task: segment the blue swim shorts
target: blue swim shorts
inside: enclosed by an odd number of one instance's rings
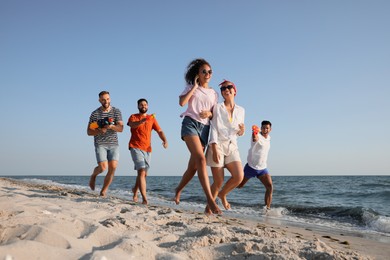
[[[119,161],[119,150],[120,150],[118,145],[95,145],[95,150],[96,158],[98,163],[105,161]]]
[[[146,170],[150,168],[151,153],[141,150],[137,148],[130,148],[130,151],[132,159],[134,163],[134,168],[135,170],[146,169]]]
[[[182,140],[184,136],[188,136],[195,135],[199,136],[200,139],[203,146],[206,146],[208,143],[209,133],[210,127],[209,125],[205,125],[191,118],[192,117],[185,116],[182,122],[181,133]]]
[[[260,177],[264,175],[269,174],[267,168],[260,170],[258,170],[254,169],[247,164],[246,164],[244,168],[244,177],[248,179],[255,177],[259,178]]]

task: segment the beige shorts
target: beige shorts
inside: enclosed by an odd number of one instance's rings
[[[237,161],[241,162],[241,160],[237,144],[233,142],[229,141],[226,141],[221,143],[217,144],[217,150],[219,154],[220,158],[219,159],[219,163],[216,163],[213,159],[213,152],[211,147],[209,144],[206,154],[206,161],[208,166],[213,167],[223,167],[228,164],[232,162]]]

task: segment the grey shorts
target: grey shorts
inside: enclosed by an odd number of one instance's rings
[[[95,145],[95,150],[96,158],[98,163],[105,161],[119,161],[119,150],[120,150],[118,145]]]
[[[216,163],[213,159],[213,152],[210,146],[208,148],[206,154],[206,161],[208,166],[213,167],[223,167],[228,164],[235,161],[241,162],[241,160],[237,144],[234,142],[229,141],[225,141],[218,144],[217,145],[217,150],[220,157],[219,163]]]
[[[184,136],[199,136],[200,139],[203,146],[206,146],[208,142],[210,126],[209,125],[205,125],[191,118],[192,117],[185,116],[182,122],[181,133],[182,140]]]
[[[134,169],[137,170],[144,169],[148,170],[150,167],[151,153],[141,150],[137,148],[130,148],[130,151],[132,159],[134,163]]]

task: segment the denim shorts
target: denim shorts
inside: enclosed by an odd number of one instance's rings
[[[120,150],[118,145],[95,145],[95,150],[96,158],[98,163],[105,161],[119,161],[119,150]]]
[[[181,133],[182,140],[184,136],[194,136],[192,135],[199,136],[199,137],[203,146],[206,146],[208,143],[209,133],[210,127],[209,125],[205,125],[191,118],[192,117],[185,116],[182,122]]]
[[[150,168],[151,153],[141,150],[137,148],[130,148],[130,151],[132,159],[134,163],[134,168],[135,170],[146,169],[146,170]]]
[[[260,170],[258,170],[254,169],[247,164],[246,164],[244,168],[244,174],[245,178],[249,179],[253,177],[257,177],[258,178],[264,175],[269,174],[267,168]]]

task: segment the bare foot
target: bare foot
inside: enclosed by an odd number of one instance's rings
[[[219,196],[218,194],[219,199],[220,198],[223,205],[226,210],[232,209],[231,208],[231,207],[226,198],[226,196]]]
[[[147,199],[143,199],[143,200],[142,204],[147,205],[148,205],[148,203]]]
[[[95,186],[96,176],[92,175],[91,175],[89,183],[89,187],[92,188],[90,189],[94,191],[95,190]]]
[[[132,187],[133,197],[133,202],[138,202],[138,194],[137,189],[133,188]]]
[[[106,192],[101,191],[100,194],[101,197],[106,197]]]
[[[204,213],[208,216],[212,215],[212,211],[211,211],[209,206],[207,205],[205,209],[205,212]]]
[[[177,190],[176,191],[175,195],[174,200],[177,205],[181,202],[180,201],[181,192]]]
[[[212,201],[208,203],[208,206],[210,210],[213,214],[222,215],[222,211],[219,208],[215,202],[216,201]],[[206,208],[207,210],[207,207]]]

